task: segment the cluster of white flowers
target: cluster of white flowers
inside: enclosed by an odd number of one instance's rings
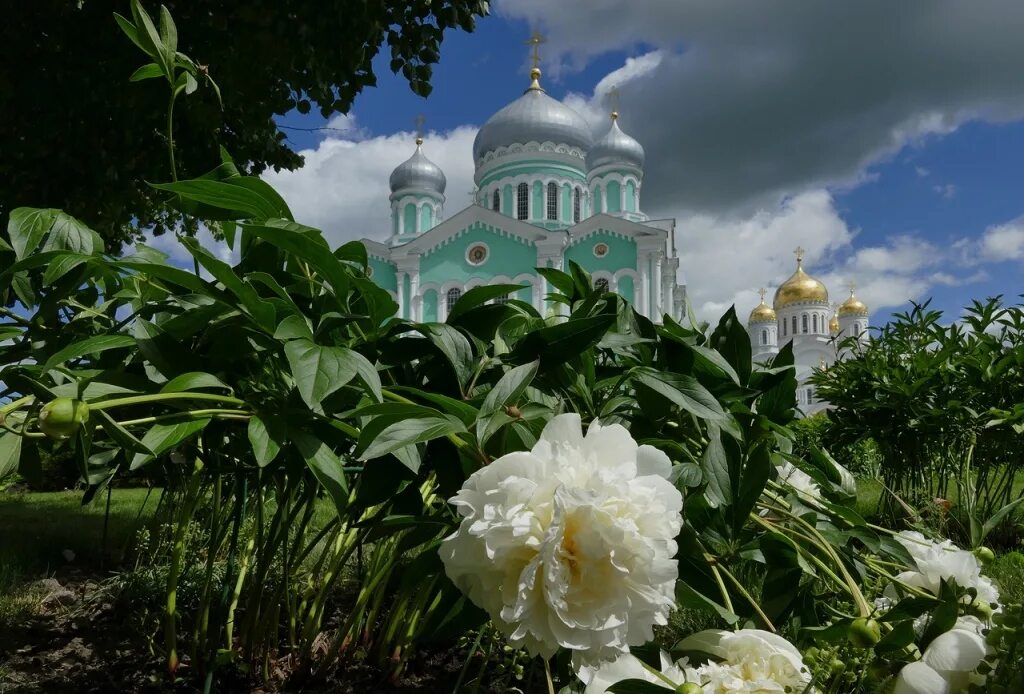
[[[448,577],[476,604],[486,611],[512,645],[549,659],[560,647],[572,650],[577,665],[612,661],[633,646],[652,640],[654,624],[664,625],[674,605],[675,584],[678,574],[675,539],[682,526],[682,495],[670,481],[672,463],[662,451],[650,446],[639,446],[623,426],[592,424],[584,437],[579,414],[563,414],[550,420],[532,451],[507,454],[471,475],[451,501],[463,518],[457,531],[444,540],[440,552]]]
[[[685,658],[673,664],[663,652],[661,674],[674,684],[669,684],[645,668],[639,660],[627,654],[610,664],[594,669],[583,669],[579,677],[586,685],[585,694],[604,694],[611,685],[626,679],[641,679],[666,689],[680,691],[688,683],[693,691],[705,694],[723,694],[732,693],[765,694],[806,691],[811,679],[800,653],[791,643],[777,634],[755,629],[743,629],[738,631],[706,630],[690,636],[679,644],[679,649],[700,652],[715,658],[694,669]]]
[[[954,580],[961,588],[977,590],[977,600],[998,607],[999,593],[992,581],[981,574],[981,565],[974,553],[959,548],[948,539],[938,542],[930,540],[917,531],[904,531],[896,534],[896,540],[907,549],[913,560],[916,569],[902,572],[895,578],[906,584],[938,595],[942,581]],[[896,597],[891,589],[887,595],[890,599]]]
[[[821,491],[819,486],[810,476],[788,461],[783,464],[776,466],[779,483],[788,486],[797,492],[800,497],[804,497],[819,501],[821,497]]]
[[[974,673],[988,652],[986,641],[982,633],[983,625],[977,618],[966,616],[959,618],[952,629],[938,636],[929,644],[920,660],[904,666],[899,673],[894,684],[893,694],[958,694],[967,691],[971,684],[983,685],[985,676]]]

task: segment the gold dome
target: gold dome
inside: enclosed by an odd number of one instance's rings
[[[829,325],[829,329],[831,334],[835,335],[839,333],[841,329],[837,314],[833,314],[830,320]]]
[[[774,308],[778,310],[792,304],[805,302],[828,303],[828,293],[823,283],[807,274],[802,267],[803,249],[798,248],[796,252],[797,258],[797,269],[776,291],[774,298]]]
[[[869,314],[867,306],[855,296],[853,287],[851,287],[849,298],[841,304],[838,310],[838,315],[843,317],[850,316],[868,316]]]
[[[766,290],[762,288],[760,291],[761,299],[760,304],[751,311],[748,322],[775,322],[777,319],[774,309],[767,305],[764,300]]]

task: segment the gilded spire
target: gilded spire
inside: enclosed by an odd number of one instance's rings
[[[802,266],[802,262],[804,257],[805,251],[800,245],[793,251],[796,257],[798,268]]]
[[[532,66],[530,71],[531,83],[528,90],[544,91],[539,82],[539,79],[542,73],[539,67],[540,59],[539,46],[547,41],[545,37],[535,30],[525,44],[531,46],[531,60]]]

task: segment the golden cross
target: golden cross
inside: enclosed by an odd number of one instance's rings
[[[539,49],[540,44],[545,43],[546,41],[545,37],[538,32],[535,31],[524,44],[532,46],[531,59],[533,69],[538,69],[540,60]]]
[[[806,250],[799,246],[793,251],[796,256],[798,264],[802,262],[804,255],[805,251]]]
[[[762,304],[768,291],[764,288],[760,288],[758,293],[759,293]]]
[[[423,135],[423,126],[425,122],[425,116],[422,114],[418,114],[415,119],[416,127],[416,135],[417,143],[420,144],[422,143]]]
[[[852,280],[848,285],[850,292],[851,296],[853,296],[855,291],[857,287],[856,283]]]

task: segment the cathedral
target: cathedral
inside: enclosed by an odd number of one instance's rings
[[[771,306],[764,302],[766,291],[761,289],[761,302],[749,315],[748,330],[755,362],[767,362],[789,341],[792,345],[798,382],[797,399],[803,414],[810,415],[827,408],[827,403],[815,397],[813,386],[807,382],[814,369],[828,368],[840,356],[839,343],[847,337],[854,337],[859,344],[868,340],[868,308],[855,294],[851,286],[849,298],[837,306],[830,305],[828,291],[823,283],[803,270],[803,249],[796,248],[796,271],[777,288]]]
[[[619,293],[642,314],[659,323],[664,315],[681,316],[685,302],[685,286],[679,283],[673,219],[651,220],[641,209],[644,148],[620,128],[617,112],[612,112],[610,126],[596,141],[586,120],[574,110],[545,93],[535,61],[526,92],[493,115],[479,130],[473,146],[475,190],[473,204],[447,217],[444,210],[446,181],[443,171],[427,157],[421,136],[411,157],[396,168],[390,176],[391,230],[386,242],[364,239],[373,280],[395,297],[400,317],[423,322],[442,321],[466,290],[483,285],[512,284],[523,288],[495,301],[515,299],[529,303],[546,317],[557,310],[544,299],[551,289],[536,267],[567,269],[571,260],[590,272],[596,288]]]

